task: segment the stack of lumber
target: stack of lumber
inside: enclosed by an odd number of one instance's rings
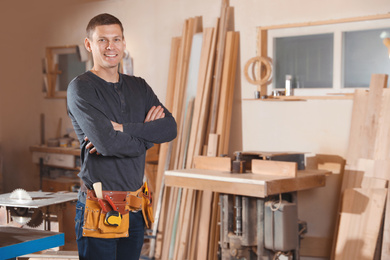
[[[339,207],[339,218],[333,246],[332,259],[390,259],[390,207],[388,195],[388,182],[390,178],[390,91],[387,87],[388,75],[374,74],[371,79],[369,91],[361,89],[355,91],[350,132],[349,145],[346,158],[347,163],[341,189],[341,201]]]
[[[239,33],[233,31],[233,8],[229,6],[228,0],[223,0],[221,7],[221,16],[217,19],[215,28],[202,28],[202,17],[189,18],[185,21],[181,37],[176,37],[172,39],[166,106],[172,113],[176,120],[178,128],[178,136],[174,141],[160,145],[156,185],[154,196],[156,217],[158,221],[158,230],[153,258],[158,259],[217,259],[218,237],[218,195],[211,192],[204,192],[181,188],[164,187],[164,171],[195,167],[194,157],[201,155],[208,155],[227,154],[231,120],[233,96],[239,44]],[[156,206],[158,200],[162,201],[161,208]]]

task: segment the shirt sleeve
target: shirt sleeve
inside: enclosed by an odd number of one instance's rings
[[[123,132],[128,134],[134,137],[140,138],[148,142],[157,143],[157,144],[172,141],[177,135],[177,125],[175,120],[171,113],[163,106],[149,85],[144,81],[144,85],[146,93],[146,106],[145,111],[149,111],[153,106],[161,106],[164,110],[165,116],[164,118],[155,120],[150,122],[142,123],[135,123],[129,122],[123,123]]]
[[[98,152],[104,156],[115,156],[120,158],[129,157],[135,157],[144,154],[147,148],[147,144],[142,139],[114,130],[110,120],[106,115],[100,101],[97,96],[93,87],[86,82],[82,82],[78,79],[75,79],[68,85],[67,98],[68,112],[77,123],[84,134],[91,142],[95,147]]]

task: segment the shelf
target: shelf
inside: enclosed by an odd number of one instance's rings
[[[80,156],[80,150],[79,148],[75,148],[69,147],[68,148],[64,147],[52,147],[36,145],[37,146],[31,146],[30,149],[31,152],[40,152],[49,153],[66,154],[71,155]]]
[[[255,98],[249,99],[244,99],[242,100],[249,101],[298,101],[317,100],[352,100],[353,98],[353,94],[339,94],[341,95],[337,95],[317,96],[280,96],[272,97],[274,96],[269,96],[265,99],[253,99]]]

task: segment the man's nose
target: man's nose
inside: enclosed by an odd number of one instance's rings
[[[114,45],[113,41],[108,41],[107,49],[110,50],[113,48],[113,43]]]

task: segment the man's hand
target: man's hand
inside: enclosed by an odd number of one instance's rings
[[[144,123],[153,121],[159,119],[161,119],[165,117],[164,109],[160,106],[153,106],[149,111],[144,121]]]
[[[123,132],[123,125],[115,122],[113,121],[111,121],[111,125],[112,124],[115,131],[118,131]]]
[[[100,155],[99,151],[98,153],[95,146],[94,148],[94,145],[89,141],[88,137],[86,137],[83,139],[87,142],[88,142],[86,146],[86,149],[90,149],[89,153],[91,154],[96,153],[98,155]]]

